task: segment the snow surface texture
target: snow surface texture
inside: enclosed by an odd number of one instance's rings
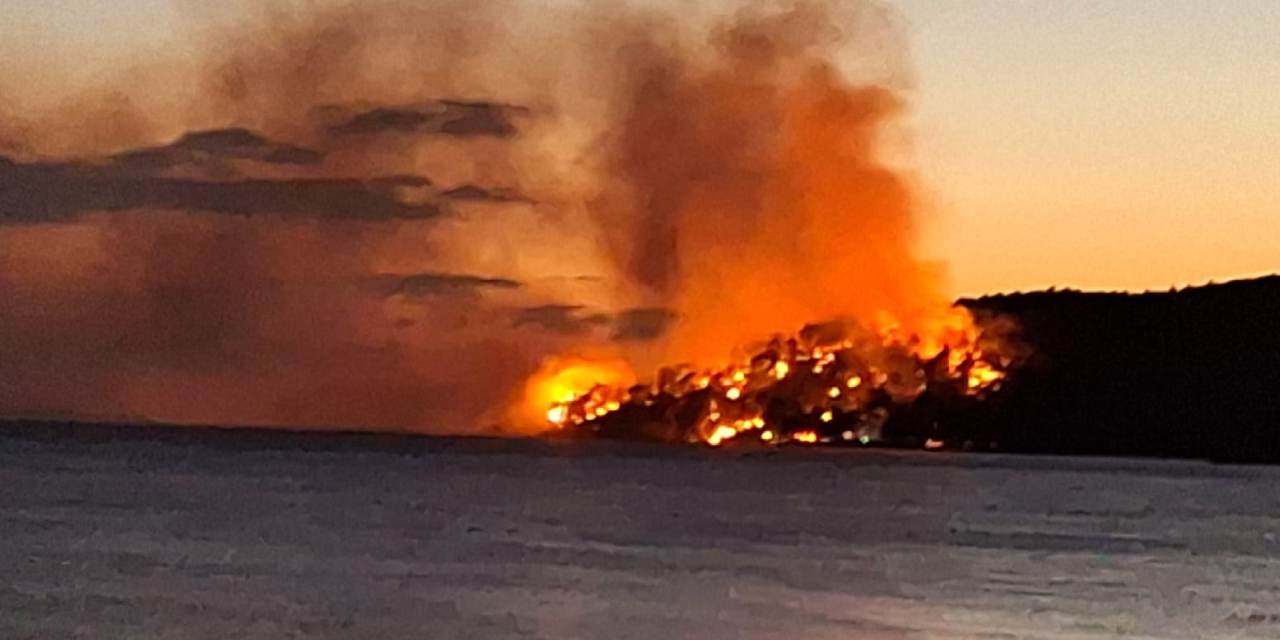
[[[409,456],[386,450],[324,451],[235,449],[142,442],[39,442],[0,438],[0,638],[261,639],[306,638],[878,639],[883,638],[1280,638],[1280,469],[1217,467],[1196,463],[936,455],[855,451],[707,452],[617,444],[442,440]]]

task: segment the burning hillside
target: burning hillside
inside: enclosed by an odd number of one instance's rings
[[[632,385],[593,383],[582,393],[573,393],[572,387],[594,379],[625,379],[603,364],[593,370],[580,364],[548,372],[540,387],[560,394],[546,410],[546,418],[552,430],[567,430],[569,434],[703,443],[713,446],[748,440],[766,444],[837,442],[868,444],[882,440],[883,427],[898,409],[927,401],[935,410],[915,419],[944,420],[946,413],[999,391],[1007,370],[1015,362],[998,339],[975,331],[966,313],[957,311],[956,325],[937,340],[922,340],[917,336],[905,336],[889,327],[874,332],[849,321],[809,325],[792,337],[777,336],[755,349],[752,357],[717,370],[701,370],[688,366],[665,367],[651,383]]]

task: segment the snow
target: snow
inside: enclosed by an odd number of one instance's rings
[[[1280,638],[1280,469],[1211,466],[1203,463],[844,451],[706,451],[623,444],[437,439],[404,454],[389,446],[320,450],[232,447],[140,441],[92,443],[0,438],[0,638],[359,638],[840,639],[921,638]]]

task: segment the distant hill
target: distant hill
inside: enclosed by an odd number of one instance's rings
[[[1009,380],[1006,391],[954,426],[960,437],[999,441],[1001,449],[1025,452],[1203,457],[1226,461],[1280,461],[1280,275],[1166,292],[1131,294],[1054,291],[1000,295],[960,301],[973,311],[1009,315],[1020,322],[1024,340],[1035,352],[1028,364]]]

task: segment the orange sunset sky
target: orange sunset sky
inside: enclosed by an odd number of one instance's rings
[[[905,164],[916,178],[925,208],[925,253],[948,262],[954,291],[969,294],[1053,286],[1092,289],[1158,289],[1280,270],[1280,3],[1264,0],[1158,0],[1045,2],[1010,0],[896,0],[891,3],[906,34],[911,71]],[[28,107],[51,102],[113,70],[140,65],[160,55],[180,55],[191,36],[211,24],[240,19],[265,3],[241,1],[210,5],[180,0],[8,0],[0,5],[0,79],[23,79],[21,95],[0,96]]]

